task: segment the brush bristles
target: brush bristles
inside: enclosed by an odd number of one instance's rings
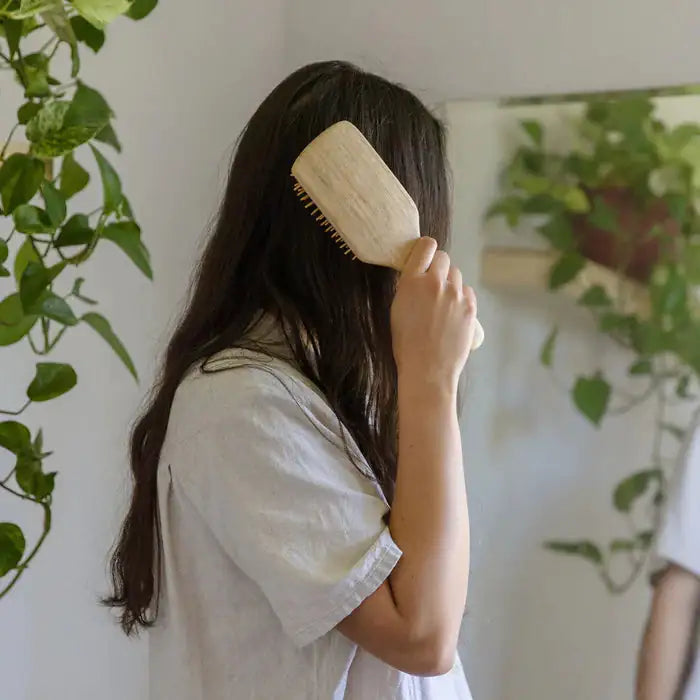
[[[352,255],[352,260],[356,260],[357,258],[339,233],[316,205],[300,183],[296,179],[293,174],[292,177],[294,181],[293,190],[303,204],[305,209],[310,210],[310,214],[314,217],[317,223],[327,232],[331,234],[331,238],[338,244],[345,255]]]

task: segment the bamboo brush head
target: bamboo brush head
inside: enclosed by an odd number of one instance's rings
[[[292,175],[296,180],[294,190],[323,228],[350,254],[363,262],[402,270],[416,240],[420,237],[419,216],[415,202],[379,155],[359,130],[349,121],[340,121],[323,131],[299,154],[292,167]],[[483,341],[483,330],[478,322],[473,347],[478,347]]]

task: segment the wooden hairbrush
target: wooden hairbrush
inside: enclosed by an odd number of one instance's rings
[[[349,121],[339,121],[323,131],[299,154],[292,167],[292,175],[295,180],[294,190],[319,223],[347,253],[363,262],[402,270],[416,241],[420,236],[419,215],[415,202],[379,155],[359,130]],[[483,329],[477,320],[472,349],[478,348],[484,341]]]

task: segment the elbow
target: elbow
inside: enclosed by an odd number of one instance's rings
[[[455,664],[456,656],[456,640],[433,637],[413,641],[411,647],[400,670],[415,676],[439,676],[449,673]]]

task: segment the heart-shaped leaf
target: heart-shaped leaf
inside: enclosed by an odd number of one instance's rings
[[[545,548],[555,552],[582,557],[587,560],[596,565],[600,565],[603,560],[602,554],[600,548],[591,541],[583,540],[581,541],[549,541],[544,544]]]
[[[46,269],[41,263],[30,262],[21,276],[19,296],[23,307],[27,313],[55,278],[66,267],[66,262],[64,261]]]
[[[76,161],[72,151],[64,156],[62,163],[60,174],[60,181],[59,192],[67,199],[68,199],[85,188],[90,180],[89,173]]]
[[[140,229],[136,223],[132,221],[124,221],[110,224],[103,229],[102,237],[113,242],[121,248],[124,252],[145,275],[151,280],[153,275],[150,263],[150,256],[147,249],[141,240],[140,233]]]
[[[33,205],[25,204],[21,204],[14,210],[13,215],[14,225],[18,232],[28,234],[49,232],[53,231],[54,227],[48,216],[47,212]]]
[[[55,230],[65,219],[67,212],[66,201],[63,195],[56,189],[52,183],[48,181],[44,181],[41,186],[42,194],[45,204],[47,216]]]
[[[20,299],[19,294],[15,293],[0,301],[0,346],[9,346],[19,341],[30,331],[37,319],[36,315],[25,315]],[[2,319],[14,318],[14,323],[5,322]]]
[[[572,390],[572,397],[575,404],[580,411],[585,416],[595,425],[598,426],[607,409],[611,391],[610,384],[599,374],[589,377],[579,377],[576,382]]]
[[[21,560],[25,550],[26,544],[24,536],[20,527],[13,523],[3,521],[0,525],[0,577],[4,576],[10,571],[16,568]]]
[[[138,379],[137,371],[126,349],[112,329],[109,323],[104,317],[97,313],[92,312],[83,315],[81,319],[97,332],[110,346],[121,360],[135,379]]]
[[[31,435],[29,430],[24,424],[12,420],[0,422],[0,446],[13,453],[16,454],[27,450],[31,444]]]
[[[577,252],[568,252],[561,255],[550,271],[549,282],[549,288],[554,290],[559,288],[573,280],[584,267],[586,262],[585,258]]]
[[[38,402],[47,401],[62,395],[74,387],[77,383],[77,376],[74,369],[70,365],[61,363],[37,363],[36,368],[36,373],[27,390],[27,395],[30,400]]]
[[[51,292],[46,292],[31,309],[31,313],[46,317],[68,326],[72,326],[78,324],[78,319],[67,302],[61,297]]]
[[[101,49],[105,41],[105,32],[94,26],[80,15],[75,15],[70,21],[77,40],[85,44],[96,53]]]
[[[55,482],[55,472],[47,474],[42,471],[42,463],[40,458],[32,454],[22,454],[18,456],[15,468],[15,477],[18,484],[24,492],[39,499],[42,499],[51,494],[54,488]]]
[[[115,211],[119,205],[122,198],[121,182],[115,170],[107,160],[92,144],[91,147],[98,165],[103,185],[104,207],[104,212],[109,213]]]
[[[129,11],[125,14],[133,20],[139,20],[145,17],[156,7],[158,0],[133,0]]]
[[[29,201],[37,192],[44,177],[44,164],[39,159],[22,154],[13,154],[6,159],[0,169],[0,196],[5,215],[11,214],[16,207]]]
[[[84,245],[90,242],[93,238],[95,234],[94,229],[90,226],[89,221],[87,216],[83,214],[75,214],[69,218],[65,225],[61,229],[59,234],[55,239],[53,244],[57,247],[62,247],[74,245]]]
[[[652,482],[658,482],[662,475],[659,469],[650,469],[635,473],[621,481],[617,486],[613,494],[613,502],[614,506],[618,511],[626,513],[630,511],[635,501],[647,491],[647,489]]]
[[[104,27],[120,15],[125,13],[130,9],[131,3],[126,0],[72,0],[72,3],[76,10],[89,22],[98,29],[104,29]]]
[[[540,354],[540,361],[542,365],[548,367],[552,365],[553,353],[558,333],[558,327],[555,326],[549,334],[542,347]]]

